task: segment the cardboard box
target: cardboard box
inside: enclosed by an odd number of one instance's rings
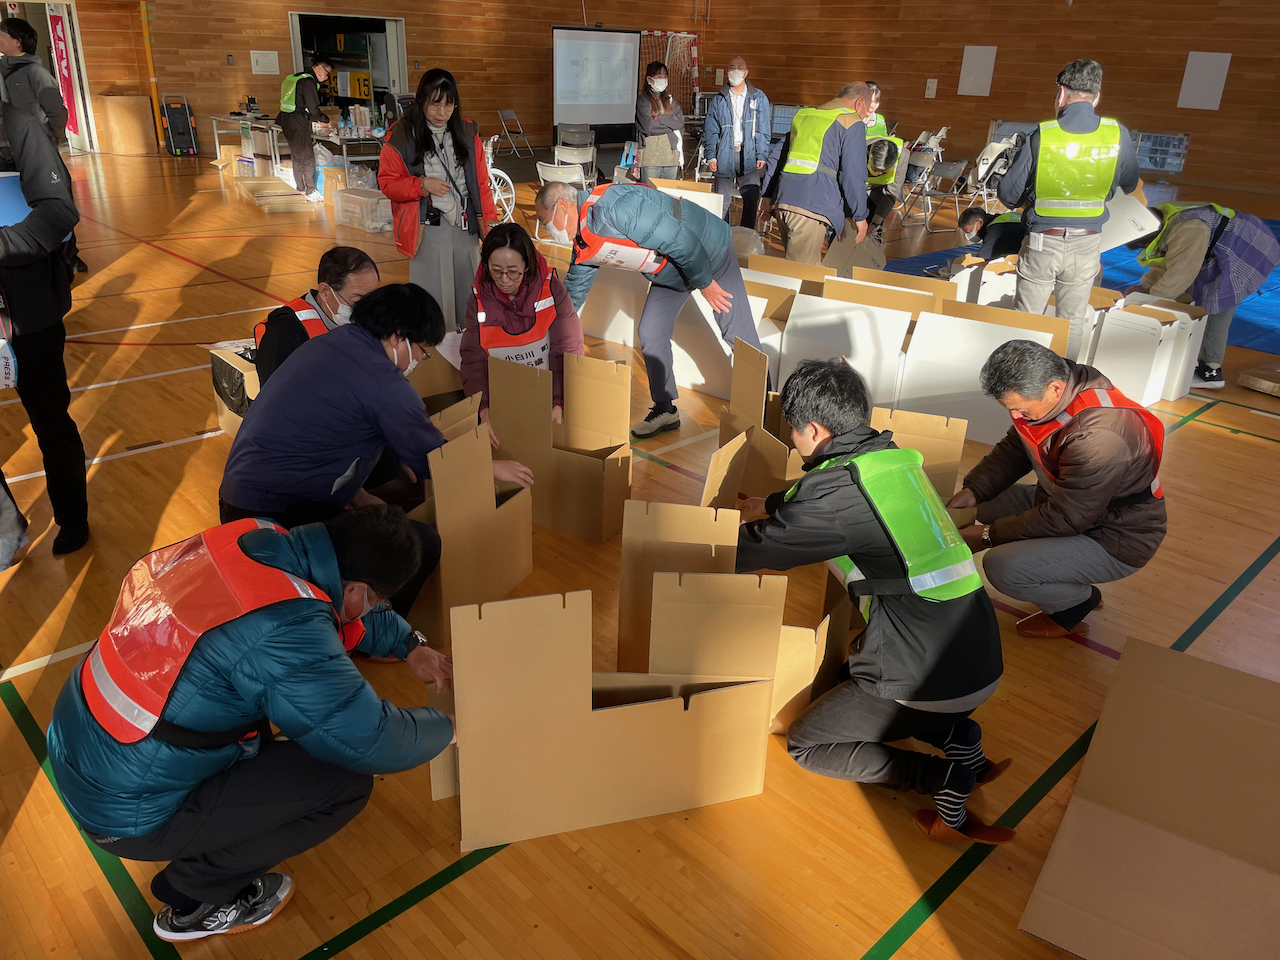
[[[1265,394],[1275,396],[1280,396],[1280,365],[1253,367],[1238,375],[1236,381],[1237,385]]]
[[[320,167],[316,172],[315,182],[316,188],[323,196],[325,205],[333,206],[334,196],[338,191],[346,189],[346,168],[340,164]]]
[[[899,289],[865,287],[856,289],[855,296],[865,289],[864,303],[797,294],[783,334],[777,386],[782,386],[803,359],[823,359],[844,356],[865,380],[873,403],[891,405],[895,401],[904,345],[914,316],[920,312],[922,297]],[[856,286],[838,281],[839,286]]]
[[[551,422],[552,376],[549,370],[489,358],[490,423],[501,444],[496,458],[517,460],[533,470],[533,523],[601,543],[622,529],[624,503],[629,496],[632,460],[629,435],[631,371],[628,364],[566,354],[564,424],[556,425]]]
[[[1144,406],[1149,406],[1160,399],[1168,378],[1178,332],[1179,313],[1149,306],[1128,306],[1108,311],[1098,336],[1092,364],[1110,380],[1125,395]]]
[[[209,162],[221,171],[233,167],[236,161],[239,150],[235,145],[229,144],[221,144],[219,147],[219,153],[218,158]]]
[[[879,406],[872,410],[870,428],[880,431],[891,430],[897,447],[919,451],[924,458],[923,469],[944,503],[956,492],[960,477],[960,468],[968,421],[960,418],[948,418],[903,410],[893,411]]]
[[[1176,400],[1188,394],[1205,333],[1205,311],[1200,307],[1187,303],[1159,298],[1138,291],[1123,298],[1125,306],[1148,305],[1156,309],[1169,311],[1177,315],[1178,319],[1168,372],[1161,395],[1164,400]]]
[[[1275,960],[1280,954],[1280,832],[1275,827],[1275,796],[1280,787],[1280,685],[1181,653],[1132,640],[1125,647],[1073,795],[1018,928],[1087,960]]]
[[[1098,338],[1106,315],[1124,298],[1119,292],[1095,286],[1091,290],[1089,302],[1090,311],[1088,323],[1082,333],[1077,356],[1066,358],[1080,363],[1092,364]],[[1051,294],[1046,311],[1047,315],[1056,316],[1056,296]]]
[[[410,613],[408,620],[447,653],[450,649],[449,612],[453,607],[490,602],[504,597],[532,572],[532,494],[527,488],[495,497],[489,428],[477,424],[478,394],[431,417],[449,441],[428,455],[431,496],[424,504],[410,513],[410,518],[434,525],[441,538],[441,556],[438,568],[425,585]]]
[[[210,350],[215,407],[219,425],[227,436],[234,439],[243,420],[243,416],[237,409],[247,410],[247,406],[258,395],[260,384],[255,364],[240,354],[254,347],[253,338],[234,341],[224,341],[213,346]]]
[[[654,573],[734,573],[740,513],[736,510],[628,500],[624,512],[621,571],[619,581],[617,671],[642,674],[650,670],[651,615]]]
[[[799,292],[812,296],[821,296],[823,280],[836,274],[835,269],[829,267],[795,262],[772,256],[752,254],[748,261],[749,269],[758,273],[771,274],[782,277],[787,277],[801,281]]]
[[[803,474],[803,463],[801,455],[765,428],[772,408],[775,431],[781,429],[778,403],[770,404],[771,395],[767,392],[768,360],[764,354],[738,338],[735,344],[730,406],[721,408],[719,443],[722,448],[742,434],[748,433],[746,461],[740,492],[747,497],[763,497],[783,489]]]
[[[659,814],[760,794],[763,789],[766,739],[772,718],[786,578],[658,574],[654,585],[652,674],[591,674],[591,598],[588,592],[510,600],[453,610],[462,851]]]

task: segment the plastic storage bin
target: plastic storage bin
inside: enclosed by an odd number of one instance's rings
[[[334,195],[334,208],[336,222],[340,225],[349,226],[371,233],[391,231],[392,227],[390,200],[378,190],[354,189],[338,190]]]

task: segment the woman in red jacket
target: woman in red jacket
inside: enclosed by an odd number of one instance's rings
[[[585,351],[580,321],[567,290],[536,249],[525,228],[515,223],[502,223],[489,232],[481,248],[480,263],[465,314],[466,324],[461,343],[461,374],[466,395],[481,394],[480,418],[488,424],[488,358],[492,356],[552,371],[552,421],[562,422],[564,354],[583,355]],[[490,427],[491,442],[495,448],[499,442]]]
[[[468,295],[479,260],[478,238],[487,232],[487,223],[499,221],[490,189],[488,173],[477,125],[463,118],[455,78],[447,71],[437,68],[423,74],[413,104],[391,130],[379,156],[379,188],[391,200],[397,250],[411,259],[409,279],[431,293],[445,313],[446,330],[461,329]]]

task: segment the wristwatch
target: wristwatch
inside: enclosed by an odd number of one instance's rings
[[[989,524],[983,526],[981,541],[981,546],[984,548],[989,548],[993,546],[991,539],[990,532],[991,528]]]
[[[414,629],[408,639],[405,654],[406,661],[408,656],[415,649],[422,647],[429,647],[430,645],[426,637],[419,631]]]

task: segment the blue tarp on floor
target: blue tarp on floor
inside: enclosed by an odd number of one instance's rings
[[[1233,345],[1280,355],[1280,269],[1274,271],[1262,288],[1237,309],[1231,328],[1229,342]],[[1138,265],[1134,251],[1121,247],[1102,255],[1103,276],[1099,285],[1112,289],[1120,289],[1138,283],[1145,271]],[[925,267],[944,263],[968,253],[976,253],[979,245],[973,244],[895,260],[889,260],[886,270],[913,275],[921,275]],[[1280,221],[1266,220],[1268,226],[1280,239]],[[892,254],[892,243],[886,253]]]

